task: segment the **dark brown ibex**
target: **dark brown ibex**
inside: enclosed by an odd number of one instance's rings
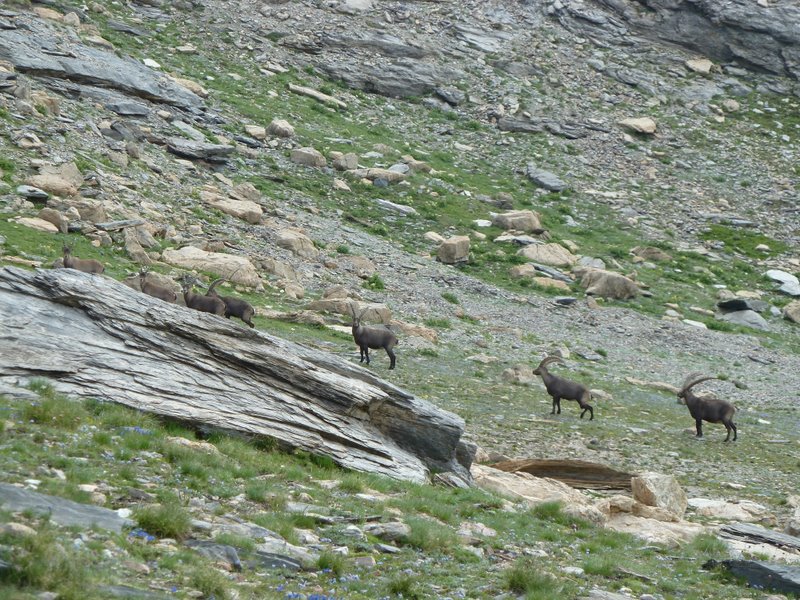
[[[700,373],[692,373],[686,378],[677,395],[679,403],[687,406],[691,415],[695,419],[696,429],[696,437],[703,438],[702,427],[702,420],[711,423],[721,423],[726,427],[727,435],[725,442],[730,440],[731,430],[734,434],[733,441],[737,440],[737,428],[733,421],[736,410],[732,404],[722,399],[710,398],[699,398],[690,389],[702,382],[720,378],[712,376],[704,376]]]
[[[255,311],[252,305],[246,301],[242,299],[229,296],[221,296],[215,291],[215,287],[220,283],[226,280],[226,278],[220,278],[211,283],[205,295],[208,297],[215,297],[221,299],[224,303],[226,308],[224,317],[229,318],[233,316],[237,317],[247,324],[252,328],[256,327],[252,321]]]
[[[139,273],[140,281],[140,288],[142,292],[150,296],[161,299],[166,302],[173,303],[177,302],[177,293],[172,289],[161,286],[153,282],[147,281],[147,275],[149,271],[145,268],[142,268]]]
[[[65,244],[62,249],[63,253],[63,267],[74,269],[86,273],[103,274],[105,266],[99,261],[95,259],[80,259],[72,256],[72,248]]]
[[[547,365],[556,362],[563,363],[562,358],[555,356],[549,356],[544,358],[532,374],[541,376],[548,394],[552,397],[552,404],[553,408],[551,414],[561,414],[560,399],[576,400],[582,409],[580,417],[581,419],[588,410],[590,414],[590,420],[593,420],[593,408],[589,403],[592,397],[589,389],[579,383],[568,380],[552,374],[547,369]]]
[[[195,310],[225,316],[225,303],[220,299],[216,297],[195,294],[192,290],[195,280],[189,277],[185,277],[181,279],[183,294],[186,306]]]
[[[365,326],[360,324],[361,318],[368,309],[364,309],[357,317],[352,304],[350,304],[350,309],[353,317],[352,332],[353,337],[360,350],[360,362],[364,362],[365,358],[367,364],[370,365],[369,349],[377,349],[384,348],[390,359],[390,370],[395,368],[396,362],[396,357],[392,347],[397,346],[398,340],[394,333],[385,326],[381,327]]]

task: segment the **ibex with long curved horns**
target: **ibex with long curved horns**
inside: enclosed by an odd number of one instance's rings
[[[366,309],[357,316],[352,304],[349,305],[353,318],[352,331],[353,337],[360,350],[360,362],[364,362],[365,358],[368,365],[370,364],[369,349],[375,349],[384,348],[390,359],[390,370],[395,368],[396,358],[392,348],[399,343],[396,335],[389,329],[385,326],[381,327],[368,326],[364,326],[359,323],[361,319],[368,309]]]
[[[533,374],[541,376],[548,393],[552,398],[553,407],[551,414],[561,414],[560,399],[576,400],[582,409],[580,417],[581,419],[587,411],[590,413],[590,420],[593,420],[593,408],[589,403],[592,397],[588,388],[579,383],[571,381],[549,373],[546,365],[556,362],[563,363],[562,358],[555,356],[549,356],[544,358],[533,372]]]
[[[222,296],[217,293],[215,289],[217,285],[224,281],[228,281],[228,278],[220,278],[212,282],[208,288],[205,295],[208,297],[216,297],[223,301],[226,307],[224,316],[227,318],[234,316],[240,319],[252,328],[256,325],[252,322],[252,318],[255,314],[255,310],[251,304],[245,300],[230,296]]]
[[[695,419],[696,427],[696,437],[703,438],[702,427],[702,421],[713,423],[721,423],[726,427],[727,435],[725,442],[730,440],[731,430],[734,434],[733,441],[737,440],[737,428],[733,421],[736,410],[732,404],[724,400],[714,398],[706,399],[696,396],[690,389],[702,382],[721,378],[712,376],[703,376],[700,372],[690,374],[683,383],[677,395],[678,402],[687,406],[691,415]]]

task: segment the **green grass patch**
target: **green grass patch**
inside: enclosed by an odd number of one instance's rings
[[[708,241],[716,241],[723,242],[725,251],[737,253],[752,258],[762,258],[783,253],[789,250],[788,244],[752,230],[720,224],[714,224],[701,234],[701,238]],[[769,247],[768,251],[757,250],[757,246],[764,244]]]
[[[155,536],[180,540],[186,537],[190,530],[191,517],[176,496],[166,495],[161,504],[142,507],[134,511],[134,518],[141,529]]]

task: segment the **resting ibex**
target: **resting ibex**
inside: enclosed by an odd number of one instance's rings
[[[170,303],[175,303],[177,300],[177,293],[172,289],[147,281],[148,270],[146,268],[142,268],[139,273],[140,281],[140,288],[143,293]]]
[[[195,310],[216,314],[220,316],[225,316],[225,304],[220,298],[195,294],[192,290],[195,280],[185,276],[181,281],[184,299],[186,306]]]
[[[226,308],[224,316],[229,319],[232,316],[236,316],[252,328],[256,327],[251,320],[255,313],[253,306],[243,299],[227,296],[221,296],[215,291],[215,287],[226,278],[220,278],[211,283],[205,295],[208,297],[213,297],[221,299],[224,303]]]
[[[396,361],[396,357],[392,349],[398,342],[397,338],[394,333],[385,326],[381,327],[364,326],[360,324],[360,320],[367,308],[357,317],[351,303],[350,308],[353,317],[352,332],[353,337],[360,350],[360,362],[364,362],[365,358],[367,364],[370,365],[369,349],[377,349],[384,348],[390,359],[390,370],[395,368]]]
[[[583,409],[579,418],[583,418],[585,412],[590,411],[590,420],[593,420],[593,409],[589,402],[592,396],[588,388],[581,384],[560,377],[552,374],[547,370],[547,365],[556,362],[563,362],[560,357],[554,356],[548,356],[542,360],[538,366],[532,373],[541,376],[548,394],[552,397],[552,402],[553,408],[550,414],[561,414],[560,399],[576,400],[582,409]]]
[[[65,244],[63,247],[63,267],[68,268],[75,269],[79,271],[87,273],[102,274],[104,271],[104,266],[100,261],[93,259],[81,259],[73,257],[71,251],[72,251],[71,247]]]
[[[700,373],[692,373],[685,380],[677,395],[678,402],[687,406],[691,415],[695,419],[696,429],[696,437],[703,438],[702,427],[702,420],[711,423],[721,423],[726,427],[727,435],[725,442],[730,440],[731,430],[734,434],[733,441],[737,440],[737,428],[732,419],[736,410],[732,404],[724,400],[718,399],[706,399],[696,396],[690,389],[702,382],[720,378],[711,376],[704,376]]]

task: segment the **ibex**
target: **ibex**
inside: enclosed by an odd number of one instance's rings
[[[87,273],[102,274],[104,271],[104,265],[99,261],[95,259],[81,259],[73,257],[71,251],[72,251],[71,247],[65,244],[63,247],[63,267],[68,268],[75,269],[79,271]]]
[[[396,362],[396,357],[392,349],[398,343],[398,339],[392,331],[385,326],[381,327],[364,326],[360,324],[360,320],[367,308],[357,317],[352,304],[350,304],[350,309],[353,317],[352,332],[353,337],[360,350],[360,362],[366,361],[367,365],[370,365],[369,349],[377,349],[384,348],[390,359],[390,370],[395,368]]]
[[[579,383],[568,380],[552,374],[547,369],[547,365],[557,361],[563,363],[562,358],[555,356],[549,356],[544,358],[532,374],[541,376],[548,394],[552,397],[552,409],[551,414],[561,414],[560,399],[576,400],[582,409],[580,417],[581,419],[588,410],[590,414],[590,420],[593,420],[593,408],[589,403],[592,397],[589,389]]]
[[[690,389],[702,382],[720,378],[711,376],[704,376],[700,373],[692,373],[685,380],[680,390],[677,394],[678,402],[687,406],[691,415],[695,419],[696,429],[696,437],[703,438],[702,427],[702,420],[711,423],[721,423],[726,427],[727,435],[725,442],[730,440],[731,430],[734,434],[733,441],[737,440],[737,428],[733,421],[736,409],[731,403],[720,399],[706,399],[696,396]]]
[[[226,278],[219,278],[210,285],[205,295],[208,297],[213,297],[221,299],[224,303],[226,308],[224,316],[227,318],[233,316],[237,317],[247,324],[252,328],[256,327],[252,321],[255,311],[252,305],[243,299],[227,296],[221,296],[215,291],[215,287]]]
[[[184,299],[186,306],[195,310],[216,314],[220,316],[225,316],[225,304],[220,298],[195,294],[192,290],[194,280],[188,277],[184,277],[181,281]]]
[[[147,281],[148,270],[146,268],[142,268],[139,273],[140,281],[140,288],[142,292],[153,297],[158,298],[166,302],[173,303],[177,301],[177,293],[172,289]]]

